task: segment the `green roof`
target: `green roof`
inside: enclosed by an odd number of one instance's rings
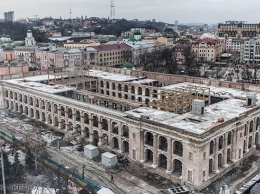
[[[133,64],[132,64],[128,62],[127,62],[125,63],[124,63],[122,67],[124,68],[131,69],[133,68]]]

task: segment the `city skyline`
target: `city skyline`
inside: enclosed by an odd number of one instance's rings
[[[169,0],[162,0],[158,1],[152,0],[145,0],[141,1],[137,0],[127,1],[115,1],[116,18],[137,19],[143,20],[156,19],[156,21],[161,21],[173,24],[176,19],[181,23],[216,23],[223,22],[227,20],[242,20],[247,21],[250,23],[260,23],[254,13],[257,13],[257,8],[260,2],[256,0],[243,1],[241,0],[229,0],[228,2],[224,0],[197,0],[193,1],[189,0],[178,0],[169,3]],[[72,14],[72,18],[81,16],[96,17],[109,17],[110,13],[110,0],[101,0],[97,1],[83,0],[66,1],[58,0],[53,1],[47,0],[39,0],[35,1],[29,0],[22,4],[17,0],[11,0],[6,2],[1,6],[0,11],[2,14],[1,19],[5,11],[15,11],[15,19],[24,18],[31,18],[36,16],[37,14],[40,18],[52,16],[53,18],[57,18],[61,17],[66,19],[70,17],[70,5],[71,3]],[[246,14],[241,15],[241,13],[245,13],[245,10],[251,10],[246,12]]]

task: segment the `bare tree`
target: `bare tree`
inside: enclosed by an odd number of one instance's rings
[[[193,67],[195,62],[195,56],[191,49],[191,46],[189,46],[185,48],[184,51],[185,62],[186,66],[186,70],[188,73],[189,75],[190,73],[190,69],[191,71]]]

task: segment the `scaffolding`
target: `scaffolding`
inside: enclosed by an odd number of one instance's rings
[[[197,99],[204,100],[208,106],[211,102],[210,95],[210,88],[204,87],[195,86],[187,85],[189,86],[182,87],[178,87],[171,90],[166,90],[161,92],[160,95],[160,99],[156,101],[150,102],[149,105],[157,109],[164,110],[172,112],[179,114],[182,114],[190,111],[191,110],[192,100]]]
[[[54,77],[55,78],[51,81],[50,82],[51,85],[59,85],[74,86],[78,89],[82,89],[92,91],[97,89],[97,79],[93,78],[89,76],[88,71],[75,71],[73,72],[66,72],[56,73],[53,75]],[[80,88],[80,85],[82,85],[82,88]]]

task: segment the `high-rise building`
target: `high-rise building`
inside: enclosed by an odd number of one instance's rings
[[[177,32],[178,30],[178,21],[175,21],[174,24],[174,32]]]
[[[4,17],[5,21],[14,21],[14,11],[10,11],[8,12],[4,12]]]

